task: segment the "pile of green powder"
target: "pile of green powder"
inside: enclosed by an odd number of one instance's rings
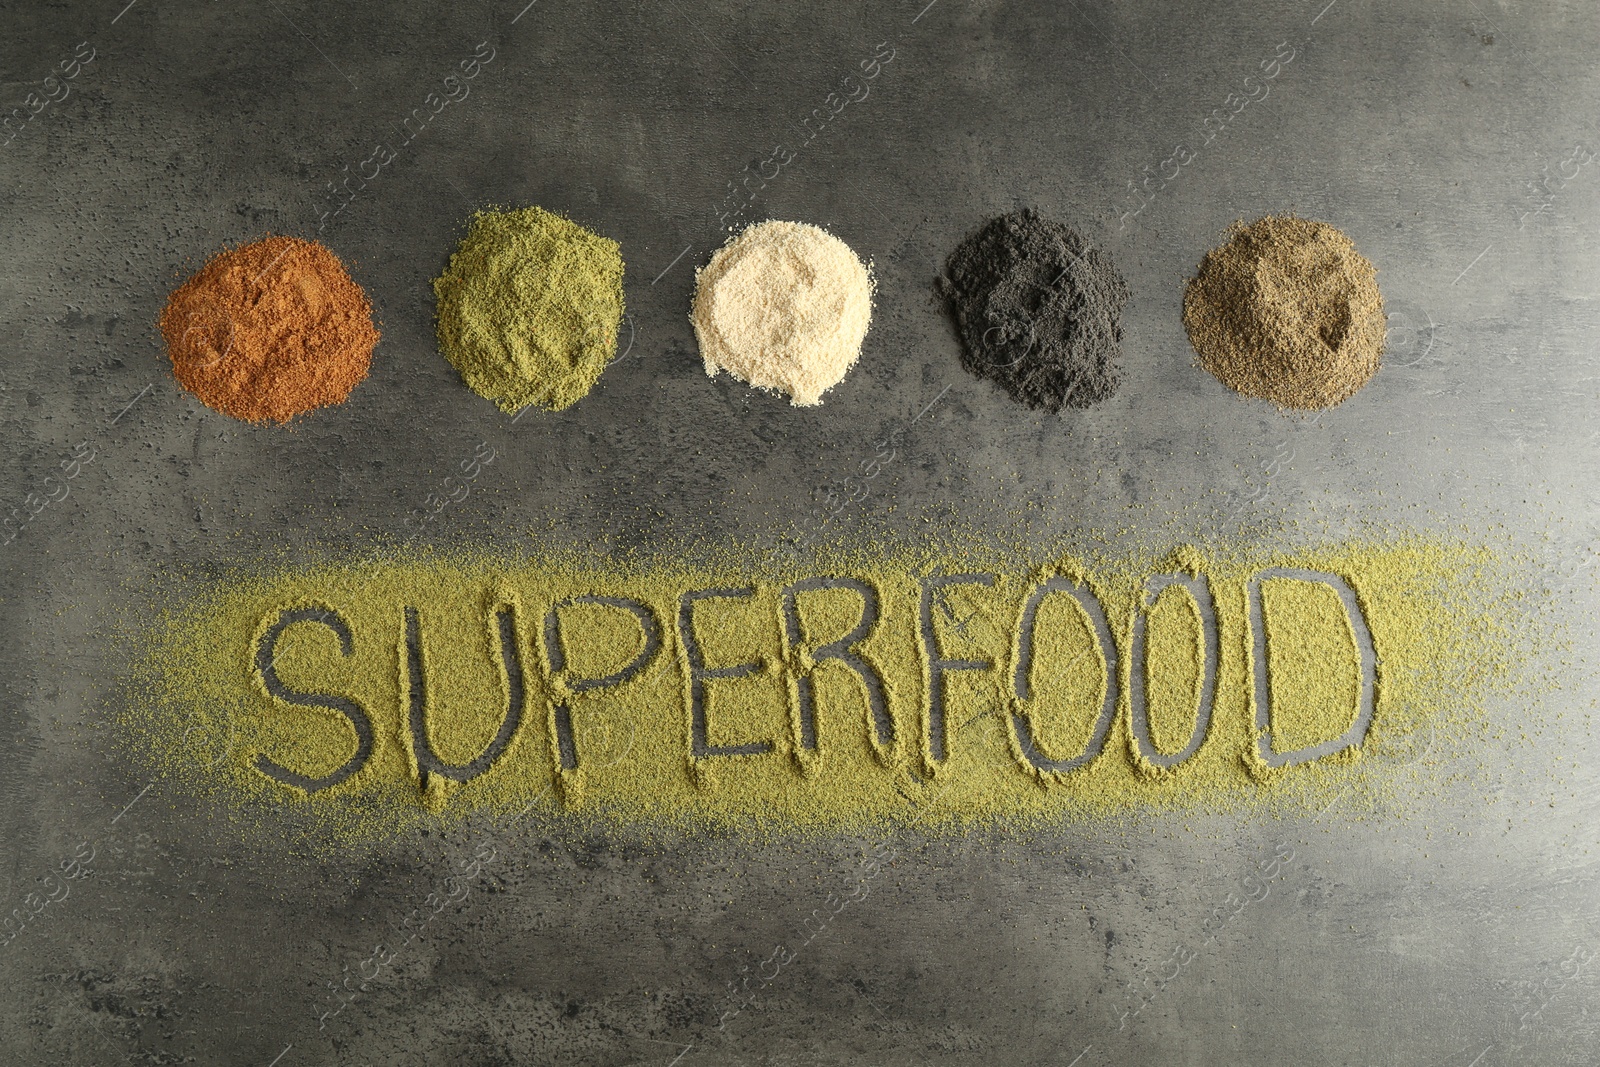
[[[623,305],[622,281],[624,266],[618,244],[558,215],[534,206],[514,211],[486,210],[473,215],[468,232],[434,286],[437,299],[437,334],[441,349],[471,389],[511,413],[532,404],[553,410],[564,410],[587,394],[615,353]]]

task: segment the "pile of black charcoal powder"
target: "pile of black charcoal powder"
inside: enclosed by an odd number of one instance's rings
[[[1111,396],[1120,385],[1121,310],[1129,295],[1127,284],[1108,257],[1067,226],[1040,217],[1030,208],[993,218],[963,240],[950,257],[939,286],[952,311],[963,347],[962,361],[968,372],[996,383],[1022,404],[1056,413],[1065,407],[1086,408]]]

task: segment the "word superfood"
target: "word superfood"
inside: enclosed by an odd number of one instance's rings
[[[1032,568],[980,567],[953,555],[841,561],[778,574],[665,566],[628,570],[572,560],[373,562],[226,584],[169,617],[143,668],[155,710],[137,717],[140,738],[197,776],[207,773],[174,742],[179,727],[227,710],[240,739],[219,770],[246,791],[286,792],[309,801],[377,794],[416,808],[513,804],[556,786],[545,804],[636,818],[772,819],[809,824],[871,819],[967,818],[1239,797],[1309,773],[1315,781],[1360,758],[1377,733],[1404,734],[1460,695],[1439,688],[1483,642],[1483,621],[1455,603],[1471,579],[1470,550],[1412,545],[1347,548],[1223,565],[1187,549],[1147,570],[1091,571],[1070,559]],[[631,740],[620,757],[614,738],[620,726]]]

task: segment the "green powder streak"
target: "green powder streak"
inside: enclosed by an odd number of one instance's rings
[[[553,410],[566,409],[587,394],[614,355],[623,308],[622,282],[624,267],[618,244],[565,218],[536,207],[512,211],[485,210],[474,215],[467,234],[434,286],[438,302],[437,334],[440,347],[471,389],[510,413],[532,404]]]
[[[1480,547],[1415,540],[1343,544],[1286,554],[1181,551],[1093,569],[1070,557],[1030,568],[907,549],[827,556],[796,569],[655,563],[633,565],[577,556],[440,558],[327,566],[218,583],[171,609],[149,630],[129,688],[128,738],[140,759],[194,789],[242,803],[281,800],[324,815],[337,835],[381,834],[423,821],[534,806],[562,816],[632,824],[815,830],[870,824],[949,826],[1005,821],[1092,819],[1132,811],[1235,810],[1268,802],[1308,811],[1352,784],[1382,792],[1384,752],[1409,748],[1419,728],[1466,736],[1508,680],[1521,617],[1494,553]],[[1270,769],[1258,757],[1246,591],[1249,577],[1268,565],[1307,568],[1341,575],[1357,593],[1379,657],[1376,713],[1361,746],[1303,765]],[[1327,585],[1276,579],[1263,582],[1273,750],[1281,753],[1340,736],[1352,722],[1359,684],[1355,647],[1343,606]],[[1146,672],[1153,746],[1164,757],[1181,750],[1196,722],[1204,645],[1195,598],[1171,586],[1146,611],[1148,662],[1131,663],[1130,632],[1149,575],[1182,573],[1208,578],[1217,617],[1219,654],[1211,723],[1197,752],[1174,769],[1144,760],[1130,728],[1129,672]],[[1027,697],[1015,692],[1024,604],[1050,578],[1077,582],[1097,596],[1114,642],[1115,676],[1082,605],[1057,592],[1038,602]],[[986,574],[993,584],[954,584],[930,609],[944,695],[942,736],[927,697],[936,666],[921,637],[922,574]],[[310,792],[274,781],[259,768],[261,758],[311,780],[335,774],[357,751],[357,732],[339,706],[358,705],[372,725],[371,757],[339,785]],[[348,649],[331,626],[304,620],[282,628],[271,667],[300,703],[270,695],[258,666],[261,641],[287,608],[335,612],[350,632]],[[461,768],[495,745],[517,681],[527,700],[520,723],[488,768],[463,783],[427,770],[427,757]],[[1018,721],[1028,723],[1037,756],[1062,762],[1090,748],[1108,684],[1119,696],[1099,754],[1066,773],[1039,768],[1024,755]],[[791,643],[784,589],[815,575],[854,579],[878,599],[878,619],[857,641],[838,645],[862,623],[866,599],[858,587],[814,588],[793,593],[799,641]],[[426,695],[424,759],[411,726],[407,609],[416,610]],[[706,669],[704,733],[696,738],[693,667]],[[694,662],[680,632],[683,593],[714,590],[689,607]],[[881,680],[885,722],[875,717],[864,672]],[[218,760],[195,737],[235,737],[227,756]],[[502,640],[510,635],[521,671],[508,676]],[[619,604],[618,597],[642,605],[647,624]],[[816,711],[808,726],[803,687]]]

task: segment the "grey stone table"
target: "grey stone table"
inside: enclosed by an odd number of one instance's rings
[[[82,841],[100,844],[94,876],[0,951],[0,1061],[21,1064],[1170,1064],[1489,1065],[1594,1063],[1596,926],[1597,753],[1583,717],[1599,694],[1587,645],[1594,570],[1600,167],[1580,162],[1600,146],[1600,23],[1587,2],[1000,3],[964,0],[831,4],[477,2],[456,5],[112,0],[7,6],[0,40],[3,186],[0,399],[5,508],[17,507],[84,440],[97,460],[3,549],[0,626],[0,896],[9,910]],[[113,607],[180,563],[202,575],[259,558],[359,551],[376,537],[415,538],[403,520],[481,440],[502,456],[428,537],[439,544],[517,545],[552,522],[565,540],[623,547],[665,538],[776,537],[881,436],[919,414],[902,456],[841,527],[912,533],[987,504],[1023,511],[1041,539],[1139,521],[1200,537],[1215,500],[1244,500],[1246,516],[1505,532],[1530,548],[1529,594],[1571,596],[1579,609],[1564,690],[1502,707],[1534,740],[1484,752],[1466,787],[1380,818],[1146,820],[1113,834],[897,836],[891,871],[719,1033],[717,1006],[856,862],[859,838],[685,841],[663,852],[620,837],[541,830],[514,837],[469,907],[446,915],[332,1021],[327,990],[432,889],[472,828],[327,859],[233,838],[203,805],[174,798],[127,766],[104,726],[123,669],[107,634]],[[632,350],[577,407],[512,421],[466,390],[433,345],[430,285],[474,207],[529,202],[564,211],[623,245]],[[1184,279],[1232,220],[1288,210],[1337,224],[1379,268],[1392,325],[1389,363],[1358,398],[1313,422],[1240,400],[1193,366],[1178,314]],[[172,381],[154,323],[169,289],[219,248],[272,232],[321,237],[371,293],[384,334],[370,376],[346,404],[286,429],[249,427],[207,410]],[[932,283],[954,242],[989,215],[1026,204],[1080,228],[1113,256],[1130,281],[1124,389],[1097,409],[1054,417],[1022,409],[962,371]],[[686,313],[694,275],[740,209],[827,225],[875,264],[879,303],[860,366],[821,408],[801,411],[700,370]],[[1120,1026],[1127,985],[1185,944],[1258,856],[1284,842],[1296,852],[1281,888],[1194,960],[1133,1025]],[[1185,166],[1169,161],[1230,94],[1257,95]],[[862,98],[833,114],[842,77],[891,52]],[[1260,99],[1261,63],[1292,53]],[[469,81],[445,83],[473,55],[491,56]],[[794,156],[755,190],[776,145]]]

